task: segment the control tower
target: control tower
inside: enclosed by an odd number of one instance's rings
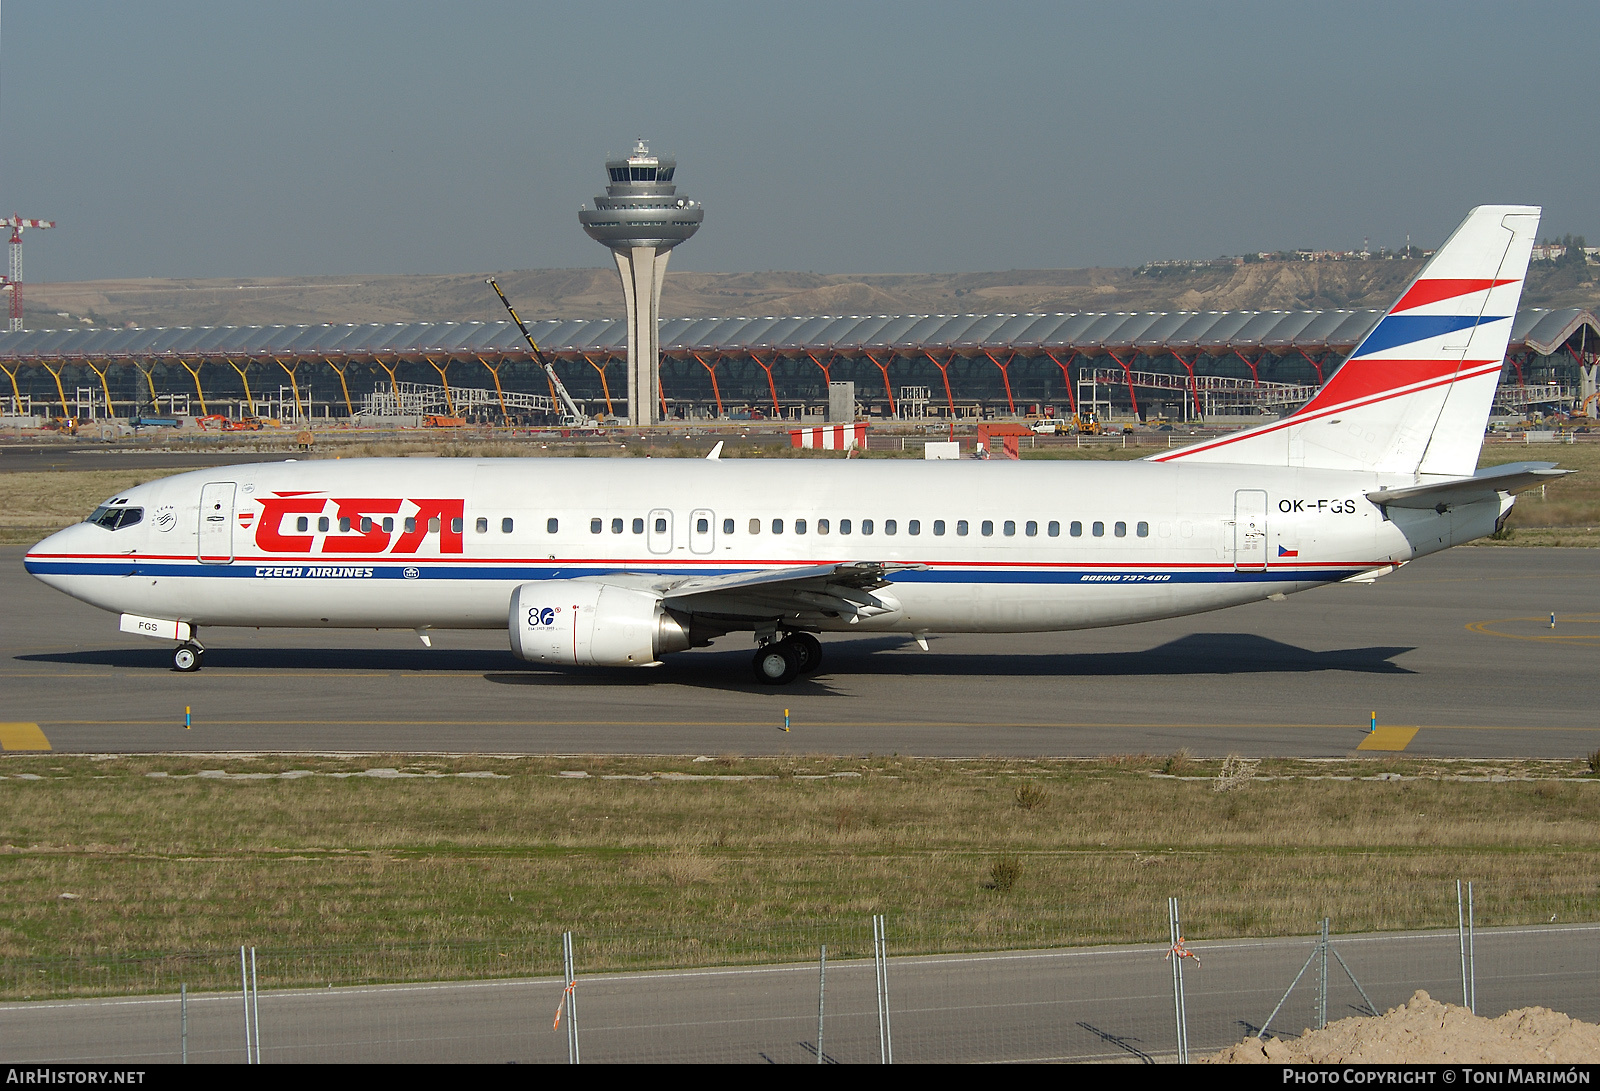
[[[606,161],[609,181],[605,197],[596,196],[594,210],[580,210],[580,224],[591,237],[610,248],[620,273],[626,303],[628,330],[628,424],[649,425],[659,422],[659,301],[670,250],[693,235],[703,220],[703,207],[676,194],[673,178],[676,160],[653,155],[642,139],[627,158]]]

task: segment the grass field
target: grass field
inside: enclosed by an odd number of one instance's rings
[[[1220,792],[1220,763],[1178,755],[1077,761],[747,758],[146,756],[108,758],[4,755],[0,766],[0,961],[266,946],[337,949],[482,940],[535,942],[564,928],[613,939],[588,955],[589,965],[754,960],[783,954],[781,936],[802,922],[860,922],[877,912],[917,922],[915,947],[934,950],[1162,939],[1167,896],[1181,896],[1191,939],[1306,933],[1325,914],[1344,932],[1453,924],[1455,878],[1475,879],[1480,925],[1600,918],[1600,781],[1587,762],[1428,762],[1397,757],[1345,762],[1266,761]],[[427,974],[475,973],[461,956],[430,956]],[[348,776],[382,766],[415,776]],[[5,974],[0,992],[23,988]]]

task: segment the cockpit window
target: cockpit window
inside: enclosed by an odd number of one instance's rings
[[[142,521],[143,509],[138,507],[116,507],[109,505],[101,505],[88,517],[87,521],[110,530],[117,530],[137,524]]]

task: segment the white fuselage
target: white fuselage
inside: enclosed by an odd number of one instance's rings
[[[1415,481],[1371,473],[1207,464],[964,461],[958,462],[629,459],[440,459],[294,460],[184,473],[120,493],[113,506],[143,509],[139,522],[113,529],[87,522],[62,530],[28,552],[27,569],[46,583],[104,610],[206,626],[502,628],[513,589],[527,582],[634,574],[695,576],[857,561],[925,565],[893,574],[879,616],[812,623],[806,628],[940,632],[1050,631],[1119,624],[1212,610],[1357,576],[1490,533],[1510,498],[1437,513],[1429,509],[1384,512],[1363,494],[1382,485]]]

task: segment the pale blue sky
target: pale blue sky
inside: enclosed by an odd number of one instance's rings
[[[1544,204],[1546,232],[1600,232],[1594,57],[1600,4],[1194,3],[495,3],[92,2],[7,0],[0,14],[0,210],[61,222],[28,240],[26,279],[447,272],[604,264],[604,251],[580,232],[575,213],[603,187],[602,160],[642,135],[679,158],[679,191],[706,203],[706,226],[674,256],[674,269],[911,272],[1066,267],[1304,246],[1437,244],[1472,203],[1511,201]]]

